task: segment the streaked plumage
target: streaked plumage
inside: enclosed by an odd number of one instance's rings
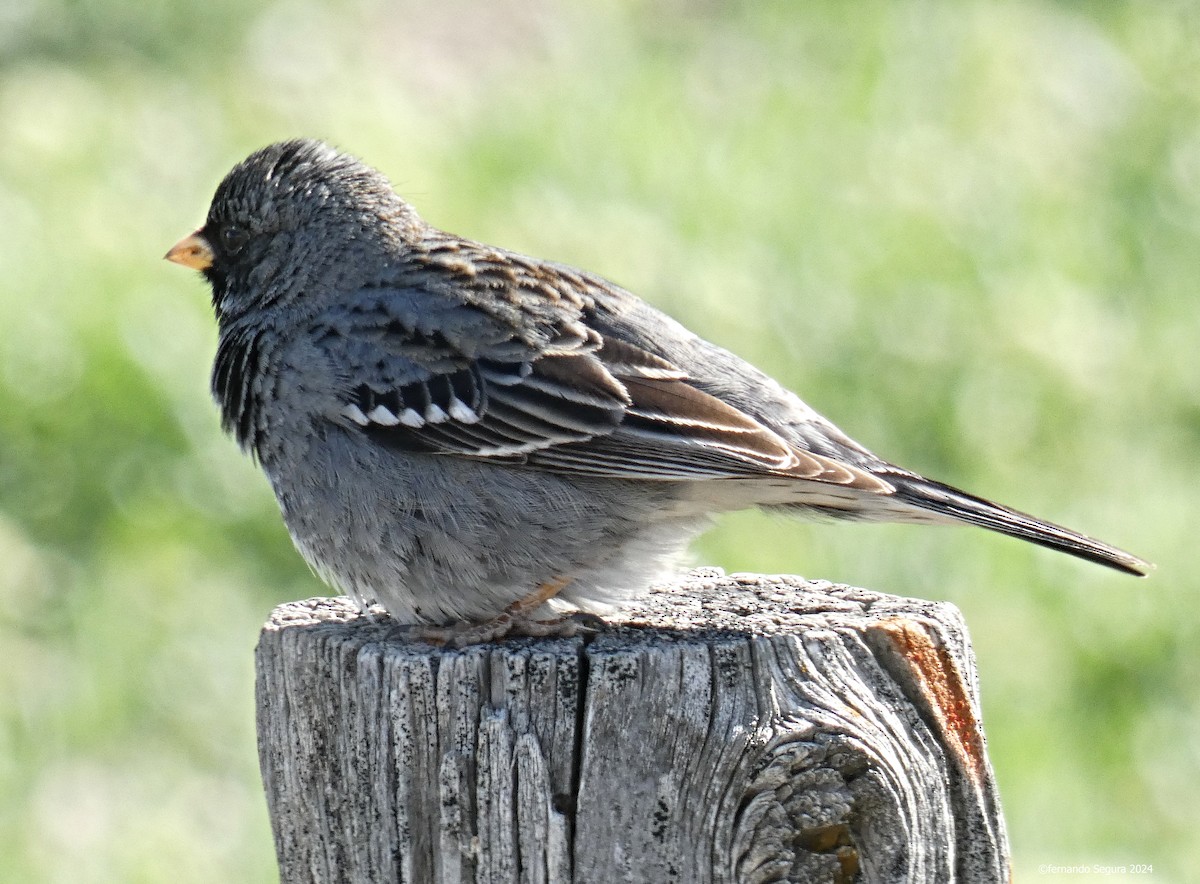
[[[211,284],[220,333],[212,384],[227,429],[262,463],[299,549],[322,576],[359,600],[377,599],[400,620],[437,623],[491,618],[544,583],[568,580],[559,598],[587,609],[633,595],[661,572],[714,512],[762,505],[849,519],[973,523],[1135,574],[1145,574],[1147,564],[1113,547],[884,463],[749,363],[699,338],[628,292],[590,273],[458,238],[425,225],[378,172],[315,141],[292,141],[264,148],[233,169],[219,187],[204,226],[168,256],[203,270]]]

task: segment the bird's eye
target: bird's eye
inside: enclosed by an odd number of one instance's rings
[[[228,225],[221,228],[219,235],[223,249],[229,254],[233,255],[239,252],[245,245],[249,238],[248,232],[243,228],[233,225]]]

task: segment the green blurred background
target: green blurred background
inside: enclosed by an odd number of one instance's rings
[[[382,168],[432,223],[466,235],[598,270],[759,364],[886,458],[1123,545],[1160,565],[1141,582],[977,530],[799,524],[751,514],[728,518],[699,545],[696,560],[733,570],[784,571],[954,602],[964,610],[978,653],[990,754],[1001,785],[1019,881],[1039,876],[1039,864],[1153,864],[1155,881],[1195,880],[1200,863],[1200,657],[1195,519],[1200,482],[1200,18],[1186,3],[531,2],[471,0],[425,3],[222,0],[192,5],[121,0],[7,0],[0,7],[0,699],[0,879],[9,882],[271,882],[276,874],[254,751],[251,649],[273,604],[323,592],[291,549],[265,482],[222,434],[206,388],[215,335],[202,280],[160,260],[167,247],[201,220],[215,185],[233,163],[269,140],[299,135],[323,136]]]

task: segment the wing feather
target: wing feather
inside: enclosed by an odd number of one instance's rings
[[[690,383],[683,369],[635,344],[587,327],[577,315],[565,315],[557,328],[542,328],[540,343],[520,340],[515,328],[505,335],[502,321],[466,302],[449,309],[443,296],[406,289],[393,299],[376,289],[373,310],[360,305],[337,332],[353,340],[351,364],[340,367],[349,378],[337,417],[388,445],[455,456],[520,463],[550,471],[591,476],[662,481],[783,477],[841,485],[864,492],[891,493],[892,485],[866,471],[830,456],[803,450],[749,414]],[[414,318],[436,312],[441,328],[434,335]],[[435,301],[424,310],[422,297]],[[456,342],[470,339],[471,348]]]

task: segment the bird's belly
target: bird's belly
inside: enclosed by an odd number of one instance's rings
[[[637,593],[669,571],[690,538],[707,523],[702,518],[672,516],[675,489],[604,479],[582,479],[446,456],[398,452],[360,441],[340,428],[322,440],[311,440],[300,465],[282,471],[277,464],[264,464],[295,545],[314,570],[328,583],[360,602],[378,601],[400,622],[441,623],[488,620],[544,583],[568,579],[560,601],[597,611]]]

